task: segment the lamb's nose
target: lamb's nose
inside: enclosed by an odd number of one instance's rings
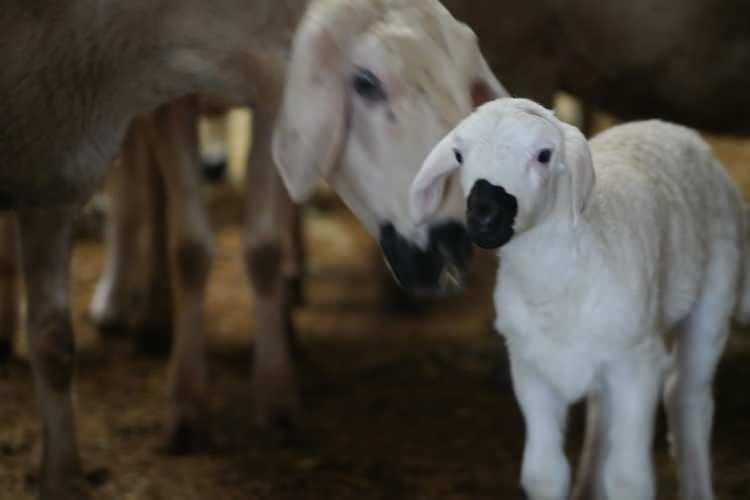
[[[469,235],[474,243],[484,248],[496,248],[503,245],[512,238],[514,232],[513,227],[518,208],[517,201],[515,197],[507,192],[503,187],[494,185],[484,179],[480,179],[474,184],[467,200],[467,219]]]

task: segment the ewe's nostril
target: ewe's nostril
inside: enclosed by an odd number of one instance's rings
[[[491,203],[485,202],[480,202],[476,207],[476,218],[478,223],[485,225],[489,225],[497,218],[498,212],[497,206]]]

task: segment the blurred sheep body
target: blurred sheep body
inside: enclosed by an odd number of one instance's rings
[[[323,131],[316,120],[328,120],[340,134],[324,134],[322,141],[348,161],[327,176],[330,165],[308,163],[321,149],[307,150],[307,144],[292,143],[278,151],[284,160],[292,153],[303,152],[301,160],[282,162],[289,186],[308,181],[313,188],[321,177],[344,184],[338,188],[344,198],[367,199],[371,206],[357,202],[358,215],[376,237],[382,223],[391,222],[400,227],[409,222],[406,189],[426,153],[449,128],[473,109],[473,99],[504,95],[503,88],[486,68],[473,33],[456,20],[435,0],[338,0],[283,5],[291,29],[297,16],[302,16],[297,42],[292,48],[290,88],[281,99],[290,39],[282,35],[260,47],[267,55],[246,79],[257,87],[252,103],[254,131],[251,164],[247,177],[246,266],[256,300],[257,329],[253,380],[257,421],[263,427],[297,421],[300,407],[288,335],[293,328],[290,308],[301,267],[299,230],[287,195],[271,164],[271,131],[278,118],[280,125],[277,137],[283,138],[304,128],[305,139]],[[191,297],[170,307],[151,307],[165,301],[153,299],[161,274],[151,272],[151,283],[133,285],[127,270],[130,262],[140,259],[129,226],[143,222],[143,212],[152,219],[156,217],[131,200],[139,198],[140,184],[147,182],[135,164],[149,157],[131,152],[149,140],[126,141],[125,161],[113,179],[113,217],[109,233],[111,256],[91,304],[92,314],[101,326],[128,324],[134,317],[141,345],[150,350],[148,341],[168,329],[167,316],[175,314],[175,339],[200,337],[200,321],[179,319],[200,317],[195,310],[202,309],[204,281],[170,277],[172,293]],[[195,154],[184,154],[195,145],[185,119],[165,119],[191,103],[171,104],[151,118],[139,120],[133,133],[143,138],[136,128],[149,130],[156,165],[161,171],[167,200],[170,270],[179,270],[181,243],[192,244],[203,262],[210,253],[210,240],[196,185]],[[347,88],[356,78],[361,66],[372,66],[373,78],[382,77],[392,89],[401,88],[402,103],[372,101]],[[361,158],[362,153],[371,154],[374,141],[365,134],[380,133],[379,126],[398,127],[376,122],[391,104],[390,114],[401,121],[410,141],[400,141],[400,149],[389,143],[387,158]],[[416,100],[405,96],[424,75],[419,71],[397,73],[411,58],[420,60],[421,68],[432,73],[458,65],[449,77],[421,82],[422,95]],[[169,438],[180,450],[200,435],[200,418],[182,419],[172,417],[171,431],[181,430],[182,443]],[[396,174],[407,179],[399,184],[402,194],[354,179],[377,173],[377,182],[396,182]],[[174,357],[203,359],[192,351],[202,350],[195,341],[190,349],[172,352]],[[152,255],[144,261],[144,274],[155,268]],[[353,130],[370,120],[378,124],[362,132]],[[411,107],[429,116],[413,121]],[[405,47],[396,53],[383,51],[381,47]],[[428,127],[410,127],[412,121],[432,124]],[[370,214],[361,210],[385,209],[386,213]],[[352,108],[356,120],[344,120]],[[386,176],[377,172],[384,168],[394,169]],[[164,338],[154,346],[160,351],[166,342]],[[379,203],[377,198],[389,195],[388,203]],[[436,97],[423,107],[425,96]],[[319,77],[323,64],[331,66]],[[319,109],[312,102],[329,105]],[[141,300],[122,300],[130,295]],[[157,206],[152,199],[144,205]],[[364,195],[356,190],[369,189]],[[281,266],[282,255],[288,257]]]
[[[534,102],[521,99],[505,99],[486,105],[456,128],[430,155],[411,189],[414,218],[425,221],[439,200],[442,182],[457,168],[467,199],[467,225],[473,241],[483,247],[498,248],[501,259],[495,292],[496,328],[506,337],[515,392],[526,421],[527,433],[521,481],[531,500],[567,500],[571,484],[570,468],[562,450],[568,405],[586,395],[591,399],[584,464],[574,498],[654,499],[655,489],[650,453],[656,408],[663,389],[679,470],[681,499],[713,499],[709,447],[713,406],[711,388],[716,366],[729,334],[732,315],[748,307],[747,287],[738,294],[746,258],[746,225],[744,207],[737,189],[698,134],[684,127],[659,121],[635,122],[610,129],[587,143],[582,134]],[[668,355],[664,336],[676,329],[674,352]]]
[[[605,110],[624,120],[661,118],[714,133],[750,135],[750,125],[745,112],[750,106],[750,33],[746,28],[750,12],[750,3],[743,0],[635,0],[627,2],[603,2],[599,0],[536,0],[528,2],[513,0],[441,0],[452,13],[476,32],[489,64],[513,96],[530,98],[551,107],[554,94],[560,90],[570,93],[587,105]]]

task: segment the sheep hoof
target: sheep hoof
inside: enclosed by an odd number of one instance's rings
[[[124,337],[129,334],[130,330],[123,318],[113,315],[108,315],[100,318],[92,315],[91,320],[99,334],[105,338],[120,337]]]
[[[306,301],[304,291],[304,278],[300,276],[294,276],[286,279],[287,296],[289,301],[289,305],[293,308],[303,307],[306,305]]]
[[[185,420],[181,420],[170,427],[160,451],[167,455],[178,456],[188,455],[211,450],[215,448],[213,439],[209,430],[209,426],[188,422]]]
[[[12,360],[14,356],[13,343],[11,339],[7,338],[0,338],[0,365],[4,366]]]
[[[167,358],[170,354],[172,342],[172,325],[168,323],[163,324],[142,326],[135,331],[135,349],[137,354],[150,358],[161,359]]]
[[[256,421],[258,428],[265,432],[280,433],[286,435],[294,432],[301,427],[302,406],[298,396],[296,388],[292,389],[287,388],[283,390],[273,391],[270,387],[266,387],[256,393]]]
[[[58,479],[49,478],[48,480],[43,480],[39,485],[38,500],[91,500],[92,496],[90,492],[89,479],[82,474],[78,473],[76,474],[69,474]],[[27,476],[26,480],[28,485],[32,487],[37,484],[38,476],[32,473]]]

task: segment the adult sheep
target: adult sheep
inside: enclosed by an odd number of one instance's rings
[[[81,203],[98,187],[133,118],[171,100],[197,92],[226,94],[251,103],[264,96],[246,79],[270,58],[284,56],[266,48],[288,32],[271,30],[279,13],[266,3],[231,0],[127,1],[76,0],[67,2],[9,0],[0,12],[0,29],[4,34],[0,49],[0,207],[18,214],[27,292],[29,345],[44,431],[40,497],[77,500],[87,496],[81,473],[72,397],[74,346],[70,316],[69,273],[72,221]],[[434,229],[415,228],[408,216],[408,187],[426,153],[451,127],[472,110],[474,101],[505,94],[481,55],[474,35],[434,0],[322,0],[314,2],[293,43],[290,83],[284,96],[276,152],[282,173],[294,197],[302,198],[309,193],[317,176],[325,176],[374,236],[380,239],[395,272],[411,287],[436,288],[447,276],[458,280],[466,260],[467,240],[457,221],[461,216],[458,190]],[[187,356],[175,358],[171,371],[176,402],[172,428],[180,432],[196,427],[205,395]],[[273,220],[274,206],[253,205],[264,214],[261,234],[277,242],[279,229]],[[278,252],[269,251],[262,267],[278,266]],[[179,270],[189,276],[197,270],[187,265]]]
[[[479,36],[483,52],[494,72],[502,77],[503,83],[512,94],[533,99],[549,106],[556,91],[562,90],[571,93],[585,103],[613,113],[625,120],[659,117],[711,132],[742,135],[750,135],[750,123],[746,112],[750,105],[750,34],[746,23],[750,16],[750,3],[740,0],[636,0],[625,2],[603,2],[596,0],[536,0],[529,2],[510,0],[443,0],[444,5],[459,19],[467,23]]]

